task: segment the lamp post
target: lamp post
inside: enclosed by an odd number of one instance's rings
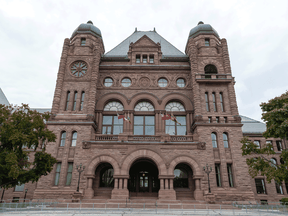
[[[24,202],[25,202],[27,191],[28,193],[28,189],[25,189]]]
[[[81,162],[80,165],[77,165],[76,168],[79,173],[79,177],[78,181],[77,192],[79,192],[79,188],[80,178],[81,173],[85,170],[85,166],[82,167],[82,166]]]
[[[5,190],[5,188],[2,188],[3,190],[1,198],[1,202],[0,203],[2,203],[3,198]]]
[[[207,163],[205,168],[205,166],[203,167],[203,171],[207,174],[208,178],[208,181],[209,193],[211,193],[210,182],[209,175],[212,171],[212,167],[211,166],[209,167]]]

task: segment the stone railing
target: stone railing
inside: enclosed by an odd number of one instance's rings
[[[184,136],[171,135],[170,138],[171,142],[192,142],[193,140],[193,136],[191,135],[182,135]]]
[[[151,136],[147,135],[146,136],[140,135],[128,135],[128,141],[141,141],[156,142],[160,142],[161,140],[161,136],[155,136],[149,135]]]
[[[95,141],[118,141],[118,135],[114,135],[102,134],[98,134],[96,135],[95,136]]]
[[[231,80],[233,78],[231,74],[196,74],[196,80],[202,79],[209,80],[223,80],[223,79],[227,80]]]

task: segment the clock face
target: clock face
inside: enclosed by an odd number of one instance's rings
[[[87,70],[87,64],[83,61],[77,61],[73,63],[72,62],[71,70],[71,74],[76,77],[82,77],[86,74]]]

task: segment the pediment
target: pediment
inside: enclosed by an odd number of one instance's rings
[[[145,35],[144,35],[133,44],[131,44],[132,49],[133,48],[140,47],[153,47],[157,48],[160,47],[160,43],[159,45],[157,44],[147,36]]]

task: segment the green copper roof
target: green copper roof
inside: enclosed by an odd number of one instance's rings
[[[100,29],[95,26],[94,26],[92,21],[88,21],[87,24],[83,23],[78,26],[73,33],[71,37],[71,39],[78,33],[89,33],[97,37],[103,38],[102,37]]]
[[[208,34],[215,34],[219,39],[219,36],[216,30],[209,24],[205,24],[201,21],[200,21],[197,26],[191,29],[189,34],[189,38],[192,37],[196,37],[198,35],[203,33]]]

